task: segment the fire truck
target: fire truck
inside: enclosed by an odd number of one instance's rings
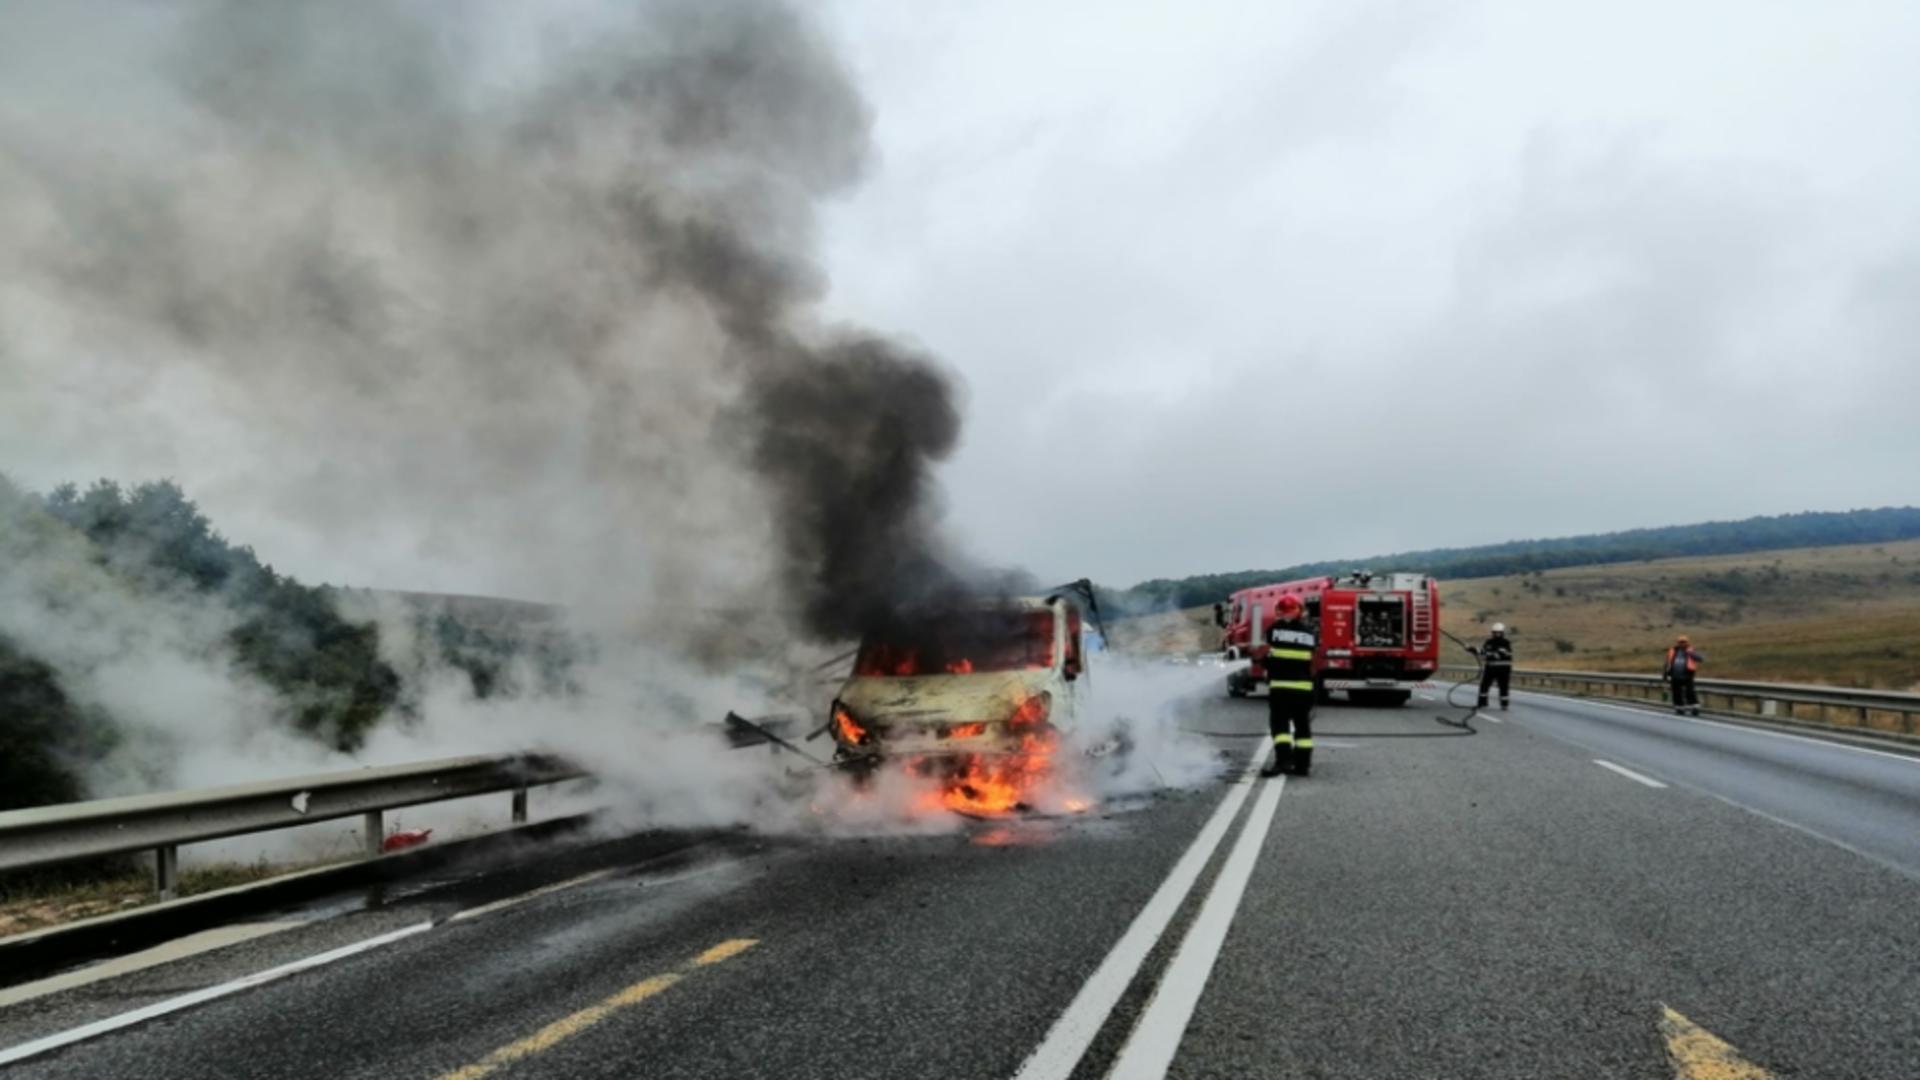
[[[1228,675],[1228,691],[1233,697],[1245,696],[1264,682],[1264,637],[1279,597],[1290,594],[1300,599],[1320,639],[1312,663],[1317,697],[1324,702],[1333,691],[1344,691],[1356,705],[1403,705],[1415,689],[1428,686],[1439,665],[1439,593],[1436,579],[1416,572],[1375,573],[1357,569],[1350,573],[1254,587],[1233,593],[1226,604],[1215,604],[1216,623],[1223,629],[1221,647],[1230,661],[1250,661]]]

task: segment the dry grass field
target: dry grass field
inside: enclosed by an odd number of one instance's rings
[[[1443,628],[1463,638],[1477,641],[1495,620],[1512,626],[1521,666],[1654,673],[1674,636],[1685,631],[1708,657],[1706,676],[1920,690],[1920,540],[1872,545],[1816,548],[1557,569],[1536,574],[1442,581]],[[1114,646],[1140,652],[1195,652],[1218,643],[1209,608],[1199,608],[1115,622]],[[1466,663],[1466,655],[1449,647],[1443,658]]]
[[[0,900],[0,938],[134,908],[156,902],[149,874],[132,873],[79,884],[53,882],[41,887],[22,887]],[[183,869],[177,887],[177,895],[187,897],[260,880],[318,864],[281,864],[262,861],[253,863],[223,863]]]

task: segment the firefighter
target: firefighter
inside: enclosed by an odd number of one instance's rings
[[[1700,715],[1699,699],[1695,687],[1695,677],[1699,666],[1705,659],[1704,655],[1693,648],[1689,636],[1682,634],[1667,652],[1663,678],[1670,683],[1672,701],[1677,715]]]
[[[1304,777],[1310,773],[1312,750],[1311,716],[1315,698],[1312,661],[1318,638],[1308,623],[1299,597],[1284,594],[1276,603],[1276,619],[1265,634],[1268,651],[1264,661],[1269,685],[1269,724],[1275,752],[1262,773],[1266,778],[1288,773]]]
[[[1512,643],[1506,636],[1505,623],[1495,622],[1490,630],[1490,634],[1480,648],[1468,650],[1482,660],[1482,675],[1478,695],[1477,708],[1484,709],[1488,706],[1490,689],[1497,683],[1499,688],[1500,708],[1505,711],[1510,706],[1510,689],[1513,659]]]

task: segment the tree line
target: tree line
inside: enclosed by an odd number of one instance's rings
[[[224,643],[237,670],[270,689],[284,711],[271,719],[338,750],[353,751],[400,697],[401,677],[380,655],[378,627],[342,617],[331,588],[306,586],[262,563],[250,548],[228,542],[174,482],[145,483],[129,490],[104,479],[83,491],[68,483],[39,498],[8,488],[0,534],[14,546],[66,544],[102,572],[87,584],[50,580],[9,582],[16,589],[36,589],[50,608],[49,624],[60,621],[63,605],[75,610],[68,621],[87,618],[61,595],[64,587],[99,589],[98,579],[111,583],[111,602],[136,612],[155,597],[167,597],[175,606],[218,605],[229,625]],[[32,635],[0,635],[0,809],[71,800],[85,795],[84,769],[110,752],[118,740],[114,718],[84,701],[56,668],[38,655]],[[38,574],[21,558],[0,574]]]
[[[356,590],[306,585],[262,562],[251,548],[227,540],[177,484],[166,480],[127,488],[104,479],[83,490],[69,483],[37,496],[0,477],[0,603],[14,603],[14,617],[0,623],[0,811],[89,798],[88,771],[124,745],[124,729],[87,691],[85,665],[51,647],[52,636],[79,634],[110,638],[145,619],[207,616],[219,637],[201,645],[210,661],[269,691],[272,708],[258,720],[350,754],[383,722],[406,722],[417,714],[413,693],[432,671],[462,677],[475,698],[572,691],[572,667],[584,645],[559,628],[551,610],[535,605],[475,600],[472,614],[435,597],[398,596],[382,618],[408,620],[410,648],[396,658],[384,653],[371,595]],[[102,611],[118,612],[119,625],[99,626]]]

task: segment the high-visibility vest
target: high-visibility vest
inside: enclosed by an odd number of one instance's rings
[[[1675,673],[1674,661],[1677,655],[1683,655],[1685,675],[1692,675],[1697,672],[1698,664],[1697,654],[1689,648],[1683,654],[1677,646],[1669,649],[1667,653],[1666,666],[1667,673],[1671,674]]]
[[[1301,621],[1275,622],[1269,629],[1266,641],[1268,649],[1264,662],[1270,691],[1291,692],[1313,692],[1312,660],[1317,641],[1315,634]]]

